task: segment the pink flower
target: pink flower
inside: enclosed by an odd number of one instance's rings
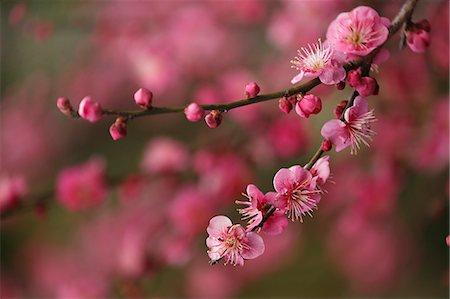
[[[251,82],[247,84],[245,88],[245,93],[248,98],[250,98],[254,97],[258,95],[260,91],[260,88],[256,82]]]
[[[308,94],[304,96],[296,103],[296,105],[295,109],[298,115],[304,118],[308,118],[312,114],[319,114],[322,109],[322,103],[320,98],[316,96],[311,94]]]
[[[102,110],[100,103],[93,101],[90,96],[85,96],[80,103],[78,111],[79,115],[84,119],[88,120],[88,121],[93,123],[99,121],[101,118],[103,113]]]
[[[411,25],[406,31],[406,40],[407,44],[412,51],[418,53],[423,53],[429,47],[430,43],[430,37],[429,33],[431,28],[430,24],[427,20],[423,20],[419,22]]]
[[[247,208],[238,209],[239,213],[243,215],[242,220],[248,220],[247,227],[247,231],[251,231],[260,225],[263,219],[268,213],[271,208],[275,209],[274,205],[276,193],[270,192],[265,195],[259,190],[257,186],[251,184],[247,186],[246,194],[242,194],[250,200],[248,201],[236,201],[236,203],[248,206]],[[286,228],[288,223],[282,212],[276,210],[267,219],[261,229],[268,234],[275,235],[281,233]]]
[[[115,122],[111,125],[109,131],[111,136],[113,140],[117,140],[123,138],[127,136],[127,125],[126,120],[122,117],[118,117]]]
[[[233,265],[244,266],[244,259],[253,259],[263,254],[265,248],[263,239],[256,233],[252,232],[246,232],[244,228],[238,224],[234,225],[228,217],[224,216],[216,216],[211,219],[207,228],[208,236],[206,243],[209,249],[208,252],[212,264],[216,263],[223,258],[225,259],[225,265],[229,263]]]
[[[17,203],[20,197],[22,197],[25,193],[27,188],[26,183],[24,177],[20,176],[13,176],[11,177],[6,177],[0,178],[0,212],[3,212]]]
[[[330,175],[330,171],[329,162],[330,158],[329,156],[325,156],[316,161],[316,162],[313,166],[310,171],[312,175],[312,176],[317,178],[317,182],[319,185],[323,185],[328,179]]]
[[[320,39],[319,39],[317,44],[308,44],[308,49],[303,47],[298,51],[298,55],[291,61],[293,67],[301,72],[291,80],[292,85],[301,81],[305,78],[310,79],[319,78],[322,83],[329,85],[337,84],[345,78],[346,72],[341,63],[333,57],[334,52],[332,48],[328,45],[323,44]]]
[[[316,179],[312,177],[311,173],[300,166],[296,165],[289,168],[282,168],[275,174],[273,183],[276,191],[277,192],[275,204],[280,210],[285,212],[292,221],[300,220],[303,223],[303,215],[307,214],[312,217],[311,213],[313,209],[317,209],[317,204],[320,199],[320,192],[316,187]]]
[[[136,91],[134,95],[134,99],[137,105],[138,105],[145,109],[150,108],[152,103],[153,93],[147,89],[145,88],[140,88],[140,89]]]
[[[339,14],[337,18],[329,25],[327,33],[327,40],[334,49],[348,55],[364,56],[368,54],[377,47],[383,44],[386,40],[389,33],[388,29],[390,22],[387,18],[381,17],[378,14],[374,9],[364,6],[360,6],[349,12]]]
[[[189,104],[184,110],[185,115],[188,120],[192,122],[196,122],[200,121],[203,117],[204,113],[204,109],[199,105],[198,104],[193,102],[194,103]]]
[[[141,163],[141,167],[144,171],[144,172],[152,174],[183,171],[187,167],[188,161],[188,152],[183,144],[171,138],[160,137],[154,139],[148,143],[145,149]]]
[[[77,211],[89,208],[98,205],[105,199],[107,190],[104,175],[104,164],[102,160],[96,159],[92,159],[84,164],[63,169],[58,175],[56,185],[56,194],[57,198],[64,207],[72,211]]]
[[[331,120],[324,124],[321,130],[321,135],[325,138],[330,140],[336,147],[337,153],[351,145],[351,154],[356,154],[362,142],[369,147],[368,141],[372,140],[372,136],[374,135],[374,131],[369,127],[375,120],[374,110],[368,111],[368,105],[366,99],[361,96],[355,97],[355,99],[352,107],[348,108],[344,113],[344,121],[337,119]]]

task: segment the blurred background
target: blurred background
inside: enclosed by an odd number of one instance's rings
[[[222,125],[213,131],[203,123],[189,123],[182,114],[152,116],[130,121],[127,138],[113,142],[107,130],[115,119],[105,117],[96,124],[65,117],[56,107],[56,97],[67,96],[75,107],[87,94],[104,107],[119,110],[137,110],[132,94],[142,86],[153,91],[155,106],[179,106],[194,101],[201,103],[223,103],[243,98],[246,83],[256,80],[264,93],[287,89],[295,72],[289,65],[298,48],[325,38],[328,25],[338,14],[363,4],[374,7],[381,15],[393,19],[403,1],[101,1],[3,1],[1,5],[1,139],[0,206],[2,211],[0,284],[2,298],[233,298],[376,297],[448,297],[448,236],[449,176],[448,87],[449,57],[449,1],[420,1],[412,21],[427,19],[431,22],[431,46],[425,54],[413,53],[410,49],[398,50],[399,34],[387,44],[392,56],[374,75],[380,86],[380,95],[369,97],[369,105],[376,109],[376,136],[371,145],[352,157],[347,150],[337,154],[331,150],[332,183],[328,183],[317,212],[302,223],[291,223],[284,233],[276,237],[264,236],[266,253],[242,267],[208,265],[205,242],[208,220],[221,213],[239,221],[234,200],[241,200],[247,184],[254,183],[265,192],[273,190],[272,179],[278,168],[306,163],[321,142],[320,127],[333,116],[332,109],[351,94],[350,87],[338,92],[334,86],[321,86],[311,91],[323,100],[323,112],[306,120],[292,112],[288,116],[280,111],[276,100],[226,112]]]

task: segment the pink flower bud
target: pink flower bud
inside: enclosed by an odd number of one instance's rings
[[[247,84],[245,88],[245,92],[247,97],[250,98],[254,97],[258,95],[260,91],[260,87],[258,86],[256,82],[251,82]]]
[[[343,112],[348,103],[348,101],[344,100],[345,101],[341,101],[334,109],[333,112],[335,116],[337,119],[341,118]]]
[[[377,81],[373,78],[369,77],[362,77],[360,83],[354,87],[359,94],[364,97],[365,97],[378,94],[379,88]]]
[[[127,133],[127,126],[126,119],[122,117],[118,117],[114,123],[110,126],[109,131],[111,136],[113,140],[117,140],[126,137]]]
[[[293,105],[292,104],[288,99],[284,98],[283,98],[279,100],[279,109],[283,112],[287,114],[293,109]]]
[[[102,115],[102,110],[101,105],[97,102],[93,101],[90,96],[85,96],[82,100],[79,106],[78,112],[81,117],[93,123],[98,121],[101,119]]]
[[[361,80],[361,72],[358,68],[358,70],[352,70],[348,72],[347,77],[347,81],[351,87],[354,87],[360,84]]]
[[[321,149],[326,152],[330,151],[332,147],[332,144],[330,140],[326,139],[324,139],[321,146]]]
[[[205,121],[207,125],[211,128],[215,128],[219,126],[221,123],[222,119],[222,115],[220,111],[216,110],[213,110],[205,116]]]
[[[134,97],[136,104],[140,106],[145,109],[147,109],[151,107],[153,95],[152,92],[145,88],[141,88],[135,92]]]
[[[192,102],[194,103],[189,104],[184,110],[185,115],[188,120],[192,122],[197,122],[201,120],[203,118],[204,114],[204,110],[201,106],[196,103]]]
[[[411,31],[406,31],[406,40],[407,44],[412,51],[418,53],[423,53],[429,47],[430,43],[430,37],[429,32],[426,31],[421,29],[417,29],[419,30]]]
[[[317,114],[321,111],[322,107],[321,99],[320,98],[316,96],[311,94],[306,94],[308,95],[303,96],[303,98],[298,101],[296,105],[296,111],[298,115],[304,118],[308,118],[311,114]]]
[[[57,106],[60,111],[67,116],[71,117],[74,113],[74,110],[68,98],[63,97],[59,97],[57,100]]]
[[[446,242],[447,246],[450,246],[450,236],[449,234],[446,238]]]
[[[336,88],[337,90],[341,90],[345,89],[346,84],[345,81],[340,81],[340,82],[336,84]]]

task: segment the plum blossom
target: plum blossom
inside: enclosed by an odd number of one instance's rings
[[[301,81],[305,78],[310,79],[319,78],[322,83],[329,85],[337,84],[345,78],[346,72],[342,65],[335,56],[333,48],[323,42],[319,39],[317,44],[308,44],[308,48],[303,47],[298,51],[298,55],[291,61],[293,67],[301,72],[291,80],[292,85]]]
[[[299,220],[303,223],[303,215],[307,214],[312,217],[311,213],[313,209],[317,209],[317,204],[320,200],[320,195],[321,191],[316,188],[316,184],[317,178],[313,178],[312,173],[300,166],[296,165],[289,168],[282,168],[275,174],[273,184],[277,193],[275,205],[282,211],[293,221]]]
[[[206,243],[209,249],[208,252],[212,264],[216,263],[224,257],[225,265],[229,263],[233,265],[238,265],[243,266],[246,259],[253,259],[263,254],[265,248],[263,239],[256,233],[252,232],[246,232],[242,226],[238,224],[233,225],[231,221],[228,217],[220,215],[221,216],[216,216],[211,219],[207,228],[208,236]]]
[[[329,43],[334,49],[336,51],[342,52],[352,58],[355,56],[364,56],[368,54],[386,41],[389,33],[388,29],[390,22],[387,18],[381,17],[378,14],[374,9],[364,6],[359,6],[351,11],[339,14],[335,20],[329,25],[326,36]]]
[[[247,186],[246,194],[242,194],[249,199],[246,201],[236,201],[237,204],[241,204],[247,206],[246,208],[238,209],[239,213],[243,215],[242,220],[248,220],[247,227],[247,231],[251,231],[257,227],[262,223],[264,217],[268,214],[270,210],[275,208],[273,205],[275,201],[276,193],[272,192],[269,192],[264,195],[258,188],[257,186],[251,184]],[[275,210],[265,221],[262,229],[265,233],[273,235],[279,234],[286,228],[288,223],[282,212]]]
[[[370,127],[371,123],[376,120],[373,110],[369,111],[367,101],[363,96],[357,96],[354,101],[353,105],[344,112],[344,120],[337,119],[331,120],[325,123],[321,130],[321,135],[332,142],[336,147],[336,151],[339,152],[351,145],[351,154],[356,154],[362,142],[367,146],[369,145],[368,141],[370,141],[375,132]]]
[[[57,198],[64,207],[72,211],[78,211],[98,205],[105,199],[107,191],[104,175],[104,170],[105,166],[102,160],[98,159],[92,159],[85,164],[69,167],[64,169],[58,174],[56,186],[56,192]]]

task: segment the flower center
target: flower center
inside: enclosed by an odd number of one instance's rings
[[[227,238],[225,242],[227,247],[233,249],[231,248],[235,248],[238,242],[235,237],[231,236]]]
[[[328,62],[331,58],[333,51],[330,47],[323,45],[319,38],[318,43],[312,45],[308,43],[308,48],[303,47],[298,51],[298,55],[290,62],[293,64],[292,68],[306,72],[317,71],[323,69]]]
[[[356,46],[365,46],[365,41],[366,39],[363,33],[360,31],[353,28],[351,28],[351,34],[348,38],[349,42]]]

